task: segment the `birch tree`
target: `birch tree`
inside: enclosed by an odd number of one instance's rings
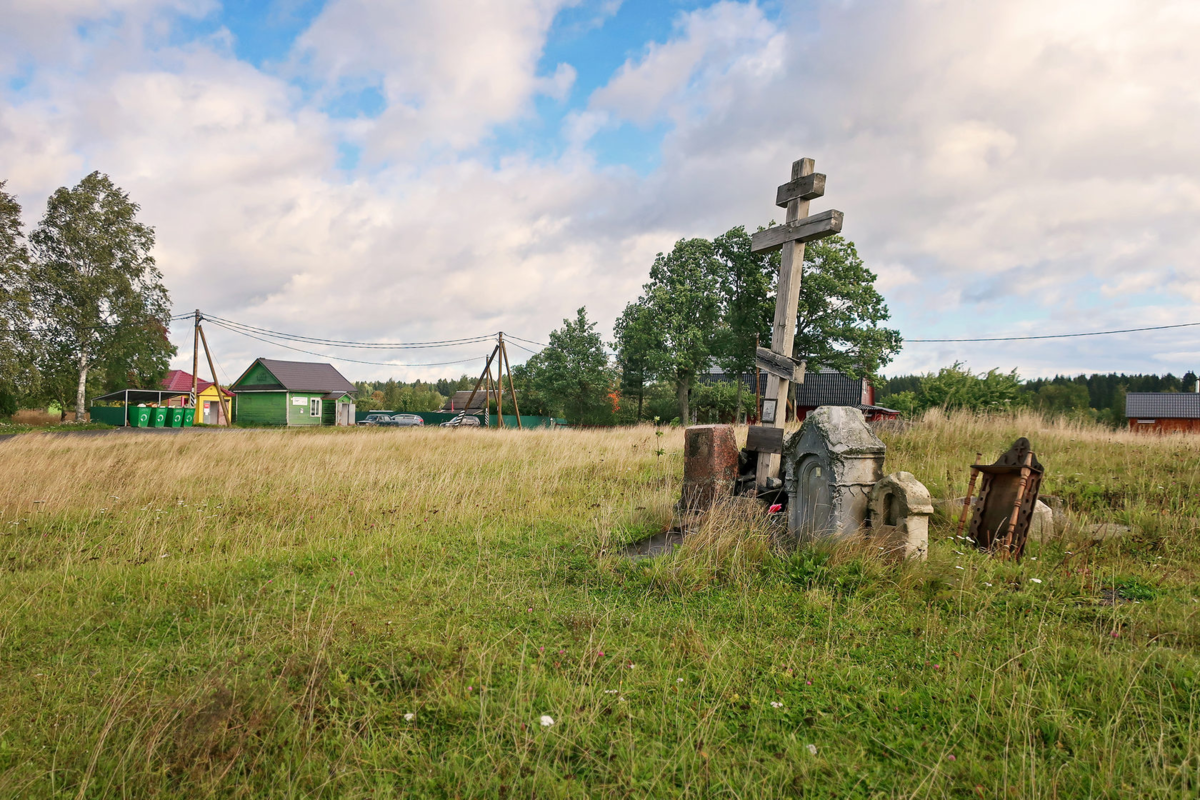
[[[102,371],[108,374],[127,372],[146,378],[164,369],[175,350],[166,337],[170,319],[169,297],[151,252],[155,242],[154,229],[138,221],[139,206],[104,174],[94,171],[72,189],[59,188],[48,199],[46,213],[30,237],[33,259],[31,290],[42,348],[47,357],[43,372],[60,379],[49,383],[62,385],[62,376],[74,374],[76,420],[84,418],[89,373]]]

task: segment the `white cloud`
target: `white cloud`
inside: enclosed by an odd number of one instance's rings
[[[727,81],[764,81],[776,76],[782,66],[785,38],[755,4],[720,2],[710,7],[681,15],[676,22],[678,36],[666,43],[649,43],[640,59],[626,61],[606,86],[595,92],[591,99],[591,108],[610,111],[638,123],[645,123],[669,111],[668,106],[686,100],[705,109],[734,98],[723,90]]]
[[[828,195],[813,208],[837,207],[911,338],[947,317],[968,320],[973,332],[1102,329],[1193,320],[1200,295],[1200,98],[1197,6],[1163,1],[951,3],[926,0],[867,0],[788,5],[778,21],[753,4],[723,3],[678,16],[670,39],[641,47],[563,126],[564,157],[548,160],[480,147],[496,127],[532,113],[534,96],[570,97],[576,66],[538,67],[558,2],[373,4],[334,0],[304,35],[282,77],[236,61],[220,39],[172,46],[160,27],[183,7],[172,2],[78,2],[68,8],[0,0],[9,43],[27,39],[0,68],[14,75],[34,63],[26,90],[0,89],[0,174],[33,212],[51,190],[99,167],[132,193],[159,234],[158,256],[177,304],[276,329],[349,339],[437,339],[503,329],[538,340],[582,304],[606,327],[643,283],[652,257],[682,235],[714,235],[738,223],[753,226],[783,214],[771,201],[793,158],[811,155],[829,176]],[[977,368],[1020,365],[1023,373],[1104,369],[1166,369],[1195,349],[1186,331],[1152,339],[1073,340],[1044,345],[912,347],[897,368],[932,368],[960,358]],[[670,125],[659,168],[647,176],[599,163],[586,150],[595,132],[625,122]],[[380,86],[388,107],[375,119],[332,119],[318,109],[334,94],[366,86]],[[210,330],[229,371],[268,347]],[[338,144],[348,138],[363,145],[365,162],[385,166],[348,175],[337,168]],[[456,367],[404,370],[346,365],[348,375],[440,376]],[[312,100],[285,80],[298,73],[320,88]],[[79,20],[100,20],[105,36],[79,37]],[[424,351],[398,362],[450,360]],[[1152,291],[1171,300],[1148,306]]]
[[[494,125],[528,112],[532,96],[539,91],[562,97],[574,81],[574,68],[564,64],[550,77],[537,76],[537,63],[551,21],[567,0],[516,0],[500,3],[489,0],[423,0],[405,3],[381,3],[364,0],[332,0],[298,42],[297,55],[327,93],[336,93],[348,87],[377,86],[387,101],[387,109],[368,127],[364,138],[370,158],[410,157],[421,146],[461,150],[477,143]]]

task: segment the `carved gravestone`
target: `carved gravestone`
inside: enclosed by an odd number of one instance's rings
[[[901,471],[887,476],[875,484],[869,496],[870,539],[873,544],[882,548],[887,556],[898,559],[926,559],[928,549],[928,518],[933,512],[932,500],[926,487],[910,473]]]
[[[872,433],[858,409],[841,406],[823,406],[808,415],[799,431],[790,437],[784,448],[785,488],[788,495],[788,531],[802,540],[849,536],[856,533],[865,524],[871,488],[882,478],[886,445]]]

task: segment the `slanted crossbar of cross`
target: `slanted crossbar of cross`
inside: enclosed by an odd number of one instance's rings
[[[826,175],[813,172],[815,164],[814,159],[803,158],[792,163],[791,180],[777,188],[776,204],[787,209],[785,223],[755,233],[752,237],[752,253],[782,250],[770,351],[758,354],[759,368],[768,373],[760,425],[782,429],[786,418],[786,404],[791,382],[804,382],[804,363],[793,360],[794,338],[806,243],[837,234],[842,230],[843,213],[832,209],[809,217],[809,201],[824,194]],[[770,479],[779,478],[779,453],[759,451],[755,483],[760,491],[769,487]]]

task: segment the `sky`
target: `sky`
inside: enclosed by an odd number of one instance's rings
[[[809,156],[829,179],[812,212],[837,208],[906,339],[1078,332],[1200,322],[1200,4],[1191,0],[762,0],[755,2],[552,0],[0,0],[0,175],[35,225],[51,192],[99,169],[130,194],[158,235],[155,253],[177,312],[201,311],[259,328],[351,342],[414,342],[474,337],[501,330],[535,345],[583,306],[609,340],[613,321],[646,281],[654,256],[685,236],[714,237],[739,224],[752,229],[783,217],[772,201],[795,159]],[[884,373],[924,372],[959,361],[976,370],[1016,368],[1023,377],[1115,371],[1164,373],[1200,369],[1200,327],[1034,343],[908,344]],[[299,346],[327,357],[351,380],[432,378],[478,372],[489,346],[476,341],[455,347],[388,351]],[[317,360],[210,324],[205,327],[224,381],[237,377],[256,356]],[[174,327],[175,367],[191,369],[191,326]]]

